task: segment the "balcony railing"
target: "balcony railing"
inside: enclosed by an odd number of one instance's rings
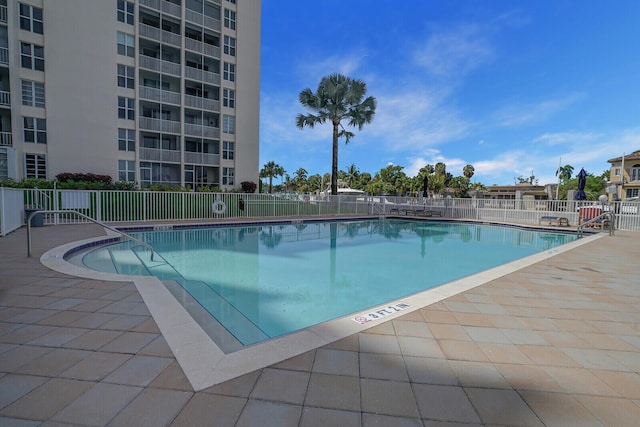
[[[12,133],[10,132],[0,132],[0,146],[12,146]]]
[[[160,36],[161,31],[160,29],[147,24],[141,24],[143,23],[139,24],[139,35],[143,37],[157,41],[161,41],[161,34]]]
[[[189,50],[201,53],[213,57],[220,58],[221,52],[220,47],[208,44],[189,38],[185,38],[185,47]]]
[[[165,0],[140,0],[140,4],[147,7],[157,10],[161,10],[165,13],[172,15],[179,18],[181,17],[181,6],[170,2]]]
[[[181,64],[162,60],[144,55],[140,54],[139,57],[140,63],[140,67],[154,71],[158,71],[180,77],[181,73]]]
[[[10,96],[10,92],[6,91],[0,91],[0,105],[6,106],[10,106],[11,105]]]
[[[151,100],[164,103],[168,103],[175,104],[179,105],[181,103],[180,94],[175,92],[149,87],[143,86],[139,86],[139,96],[143,99]]]
[[[169,44],[180,48],[181,46],[181,36],[178,34],[163,30],[161,33],[163,43]]]
[[[198,24],[206,28],[218,31],[222,30],[221,29],[221,21],[204,15],[195,11],[191,10],[187,8],[185,11],[185,20]]]
[[[3,64],[8,65],[9,63],[9,52],[8,48],[2,47],[0,47],[0,64]]]
[[[217,85],[221,84],[220,83],[220,74],[214,73],[187,66],[185,69],[185,77],[196,81],[200,81]]]
[[[209,111],[220,111],[220,103],[219,101],[206,98],[188,95],[184,95],[184,102],[185,106],[199,109],[203,109]]]
[[[139,124],[141,129],[142,129],[160,132],[166,132],[180,134],[180,122],[150,118],[151,117],[139,117]]]
[[[140,147],[139,152],[140,160],[147,161],[154,161],[169,162],[180,163],[181,159],[180,160],[181,155],[180,151],[172,150],[168,150],[156,149],[152,148]]]
[[[193,136],[200,136],[210,138],[219,138],[220,134],[220,129],[214,127],[204,126],[197,124],[185,123],[184,127],[184,131],[186,135]]]
[[[181,16],[181,6],[170,2],[165,0],[162,0],[161,4],[162,10],[164,13],[180,18]]]
[[[184,162],[191,164],[197,164],[214,166],[218,166],[220,162],[220,158],[219,154],[202,153],[190,152],[184,152]]]
[[[160,10],[160,0],[140,0],[140,4],[157,10]]]

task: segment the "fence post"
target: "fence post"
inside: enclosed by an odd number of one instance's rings
[[[93,192],[96,198],[96,218],[97,220],[102,222],[101,207],[101,202],[103,191],[99,190],[96,190]]]

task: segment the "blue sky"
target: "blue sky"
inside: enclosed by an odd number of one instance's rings
[[[295,115],[308,112],[298,103],[299,92],[308,87],[315,91],[321,78],[335,72],[366,81],[368,94],[378,99],[377,111],[372,123],[364,127],[349,144],[339,143],[339,169],[344,170],[353,163],[362,172],[374,173],[390,164],[404,166],[406,174],[413,177],[422,166],[442,161],[453,175],[461,175],[463,166],[471,163],[475,169],[474,181],[489,185],[510,185],[516,177],[534,174],[541,184],[557,182],[555,174],[559,163],[573,165],[576,174],[581,167],[597,175],[609,167],[608,159],[640,149],[640,1],[550,0],[511,1],[433,0],[388,1],[384,0],[262,0],[260,167],[270,160],[282,165],[290,176],[301,166],[310,174],[331,172],[331,127],[300,130],[295,126]]]

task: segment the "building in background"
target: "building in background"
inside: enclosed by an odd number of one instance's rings
[[[640,150],[629,154],[607,160],[611,164],[609,181],[607,185],[607,190],[610,200],[623,200],[633,199],[637,200],[640,195]]]
[[[242,181],[258,182],[260,41],[261,2],[228,0],[54,0],[0,0],[0,179],[51,178],[64,172],[112,175],[114,181],[133,181],[144,187],[155,184],[170,184],[190,187],[219,185],[223,189],[239,188]]]

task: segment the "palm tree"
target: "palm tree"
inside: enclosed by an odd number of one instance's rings
[[[468,164],[463,168],[463,174],[466,178],[470,180],[473,175],[474,175],[475,169],[472,165]]]
[[[556,174],[563,183],[571,179],[572,174],[574,169],[572,166],[567,164],[567,165],[559,167],[557,171],[556,170]]]
[[[321,79],[316,94],[307,88],[300,93],[299,100],[302,105],[313,112],[307,115],[298,114],[296,118],[296,124],[298,128],[310,127],[330,121],[333,129],[332,153],[331,190],[332,195],[337,195],[338,165],[338,139],[344,136],[346,144],[355,136],[353,132],[346,130],[341,121],[346,120],[348,126],[357,127],[360,131],[365,124],[371,123],[376,110],[376,99],[370,96],[365,99],[366,85],[362,80],[354,79],[335,73]]]
[[[262,178],[269,177],[269,193],[273,192],[272,191],[272,180],[274,176],[281,176],[285,174],[285,171],[283,167],[277,164],[273,161],[269,161],[271,162],[266,163],[263,168],[260,172],[260,177]]]
[[[345,172],[346,178],[347,183],[350,188],[355,188],[354,185],[358,180],[360,174],[358,169],[355,164],[351,164],[347,169]]]

